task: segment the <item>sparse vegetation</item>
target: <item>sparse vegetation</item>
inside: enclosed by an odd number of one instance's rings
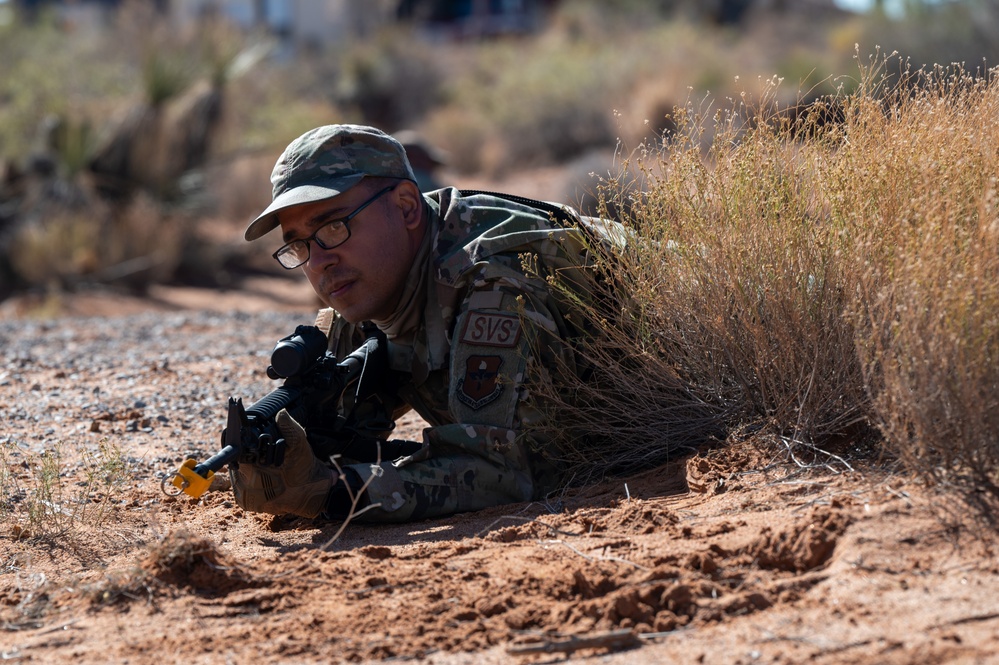
[[[995,71],[972,73],[959,66],[912,71],[894,58],[880,57],[861,65],[858,89],[826,102],[842,110],[842,122],[826,123],[826,112],[805,114],[805,127],[770,112],[776,81],[766,82],[756,100],[748,92],[726,111],[678,109],[679,132],[658,151],[639,154],[629,168],[640,176],[643,192],[637,202],[629,189],[604,192],[606,203],[631,210],[628,220],[641,234],[629,252],[607,258],[630,299],[620,317],[596,307],[591,315],[607,333],[589,353],[598,370],[600,397],[577,404],[554,397],[563,409],[554,422],[575,423],[612,441],[621,466],[690,445],[691,431],[674,432],[669,424],[713,426],[738,434],[749,428],[810,449],[835,443],[841,452],[857,455],[880,430],[885,450],[928,481],[999,499],[999,449],[995,448],[999,337],[999,268],[996,199],[999,82]],[[570,428],[562,445],[585,460],[580,429]],[[684,418],[629,417],[649,401],[652,413],[678,411]],[[714,421],[688,417],[682,405],[714,415]],[[699,145],[704,134],[714,137],[706,154]],[[616,415],[629,413],[627,426]]]
[[[835,193],[839,203],[852,196],[856,202],[849,210],[838,206],[837,214],[852,216],[858,243],[855,255],[864,261],[859,269],[855,313],[859,323],[857,343],[873,405],[889,448],[930,481],[960,487],[971,498],[999,495],[999,449],[996,438],[999,397],[999,213],[996,206],[996,178],[999,162],[995,147],[999,141],[999,69],[973,73],[958,65],[905,72],[878,107],[868,102],[856,108],[856,120],[864,132],[844,150],[844,168],[868,154],[881,175],[868,168],[834,182],[853,184]]]
[[[564,461],[630,471],[711,437],[763,431],[795,446],[860,446],[880,435],[884,450],[930,481],[998,495],[999,449],[994,441],[999,343],[996,187],[999,104],[995,69],[929,65],[986,45],[952,2],[929,17],[913,12],[904,23],[909,30],[932,29],[932,40],[908,42],[896,23],[845,21],[826,33],[806,21],[749,26],[782,46],[769,53],[748,37],[624,3],[635,12],[606,13],[598,3],[570,3],[537,38],[429,46],[413,34],[392,30],[361,43],[338,44],[291,63],[266,60],[267,44],[215,23],[181,35],[154,30],[140,3],[130,3],[110,33],[69,40],[52,20],[0,27],[0,57],[10,74],[0,81],[0,275],[0,298],[14,289],[71,289],[85,281],[124,284],[140,291],[151,283],[214,277],[197,266],[216,254],[194,222],[220,213],[237,220],[258,208],[235,164],[245,151],[278,152],[291,137],[323,121],[352,121],[417,126],[452,155],[452,168],[499,174],[525,165],[555,164],[595,147],[620,147],[622,179],[604,185],[603,205],[637,230],[639,237],[615,268],[613,281],[631,296],[627,309],[593,310],[593,322],[608,331],[608,342],[591,356],[598,379],[576,395],[585,409],[565,412],[557,421],[578,424],[563,431],[615,440],[615,458],[598,457],[606,448],[563,447]],[[4,469],[0,484],[21,502],[5,499],[4,511],[23,511],[26,528],[38,533],[84,516],[62,492],[60,459],[54,451],[31,461],[27,477]],[[873,25],[901,47],[904,55],[846,65],[852,36],[861,41]],[[909,43],[921,45],[912,65],[903,48]]]
[[[131,483],[129,464],[119,447],[105,438],[99,441],[95,449],[81,447],[76,451],[63,443],[36,453],[18,446],[15,441],[0,442],[0,490],[3,498],[0,506],[4,535],[13,539],[36,538],[72,537],[76,530],[102,527],[111,515],[115,503]]]

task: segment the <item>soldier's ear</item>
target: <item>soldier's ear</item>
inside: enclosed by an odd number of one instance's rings
[[[405,225],[410,228],[414,228],[420,224],[423,211],[423,199],[421,194],[417,185],[411,181],[407,180],[402,180],[396,187],[397,201],[403,214]]]

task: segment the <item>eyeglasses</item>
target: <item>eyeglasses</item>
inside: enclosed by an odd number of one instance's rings
[[[394,189],[396,185],[392,185],[381,190],[368,199],[347,216],[331,220],[322,225],[309,238],[294,240],[284,245],[272,255],[285,269],[294,269],[306,263],[310,257],[310,241],[313,241],[323,249],[330,250],[346,242],[350,237],[350,229],[348,223],[368,206],[384,194]]]

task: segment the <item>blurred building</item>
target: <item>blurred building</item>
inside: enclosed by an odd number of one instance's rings
[[[299,43],[320,44],[352,36],[369,34],[394,16],[394,2],[385,0],[168,0],[169,13],[173,21],[182,26],[195,22],[206,15],[221,15],[236,24],[248,29],[260,28]]]
[[[558,0],[396,0],[396,15],[398,19],[420,25],[426,29],[458,39],[490,37],[531,33],[540,29],[549,10],[558,4]]]
[[[296,44],[317,45],[372,33],[381,25],[402,21],[451,38],[470,38],[529,33],[540,28],[547,11],[560,0],[143,0],[150,3],[157,11],[180,27],[186,27],[207,16],[220,16],[243,28],[267,31]],[[124,4],[124,0],[9,0],[22,16],[32,21],[42,9],[53,8],[65,20],[74,23],[99,21]]]
[[[243,28],[265,31],[279,36],[293,45],[322,45],[347,38],[368,35],[387,23],[405,22],[432,36],[444,39],[475,39],[531,33],[542,29],[549,14],[563,0],[143,0],[182,29],[207,16],[220,16]],[[738,24],[755,13],[803,13],[817,17],[839,11],[836,0],[649,0],[651,6],[664,13],[681,12],[723,24]],[[45,8],[55,8],[67,22],[79,25],[98,20],[124,4],[125,0],[7,0],[29,20]]]

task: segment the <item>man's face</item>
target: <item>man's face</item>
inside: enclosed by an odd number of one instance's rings
[[[413,259],[413,231],[409,211],[412,205],[408,183],[401,183],[396,188],[381,195],[349,221],[350,236],[343,244],[327,250],[313,240],[309,241],[309,258],[302,267],[314,289],[324,303],[333,308],[350,324],[368,320],[386,320],[395,311]],[[277,213],[285,242],[309,238],[317,229],[333,220],[348,216],[383,188],[372,182],[364,181],[334,198],[288,208]]]

